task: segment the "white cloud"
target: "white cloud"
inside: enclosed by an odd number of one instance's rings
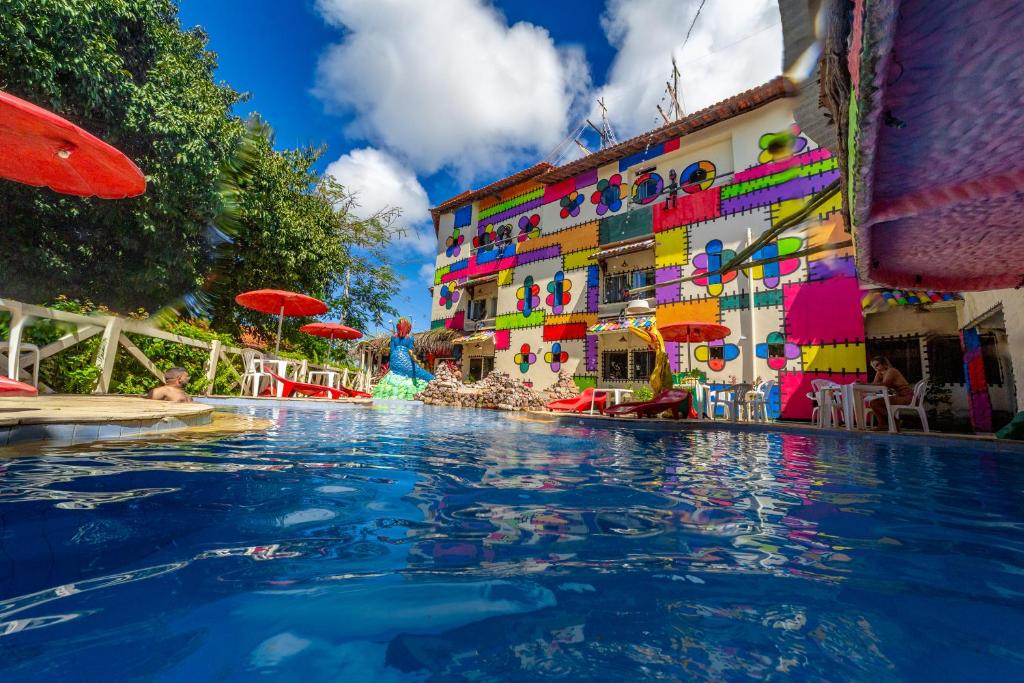
[[[659,102],[668,113],[665,85],[671,74],[671,57],[675,56],[681,73],[680,90],[686,112],[695,111],[769,80],[782,72],[782,33],[776,0],[710,1],[705,3],[684,51],[681,47],[700,0],[609,0],[602,24],[610,42],[618,51],[609,73],[608,83],[599,92],[604,96],[614,128],[621,139],[664,124],[655,107]]]
[[[401,209],[401,217],[396,224],[403,230],[396,240],[399,245],[409,248],[417,255],[433,255],[436,250],[436,242],[429,213],[429,201],[427,193],[414,174],[396,159],[385,152],[372,148],[360,148],[343,155],[327,167],[326,172],[356,195],[359,206],[357,214],[363,217],[393,206]]]
[[[522,22],[509,26],[504,17],[484,0],[407,1],[401,0],[317,0],[318,9],[328,22],[346,29],[345,37],[321,55],[316,93],[329,105],[354,114],[349,133],[363,136],[410,161],[418,171],[429,172],[449,166],[466,180],[478,175],[498,175],[511,165],[534,162],[562,140],[573,116],[569,113],[589,84],[589,71],[583,52],[577,48],[558,48],[545,28]]]
[[[422,263],[418,272],[419,280],[424,283],[429,287],[434,285],[435,275],[436,270],[435,266],[435,262]]]

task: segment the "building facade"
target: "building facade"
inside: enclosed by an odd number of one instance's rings
[[[743,271],[715,275],[715,271],[772,225],[790,216],[839,177],[834,158],[795,128],[784,81],[778,80],[639,137],[558,168],[541,164],[479,190],[464,193],[433,209],[438,242],[432,311],[433,325],[463,330],[461,364],[465,378],[478,379],[492,369],[501,369],[542,389],[552,384],[562,369],[571,371],[580,385],[621,386],[646,383],[654,356],[626,327],[685,321],[720,322],[732,331],[726,339],[708,344],[667,344],[673,371],[702,370],[711,383],[776,379],[775,409],[783,418],[809,418],[811,381],[822,377],[843,383],[868,378],[862,296],[850,250],[826,247],[847,240],[839,214],[839,195],[822,205],[797,229],[784,232],[752,255],[761,265]],[[651,312],[627,316],[628,303],[644,298]]]

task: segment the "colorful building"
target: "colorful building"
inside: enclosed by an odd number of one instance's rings
[[[711,382],[778,380],[777,409],[783,417],[801,419],[810,416],[810,381],[820,377],[842,382],[866,379],[865,330],[860,289],[850,248],[829,247],[849,240],[840,221],[838,193],[793,230],[784,232],[753,254],[754,268],[716,275],[715,271],[770,227],[794,213],[839,177],[835,158],[794,126],[789,84],[781,78],[638,137],[559,167],[540,164],[478,190],[466,192],[432,209],[438,240],[432,311],[433,324],[463,331],[460,360],[465,378],[478,378],[496,367],[544,389],[553,383],[562,369],[572,372],[580,385],[619,386],[646,383],[654,356],[626,327],[681,321],[724,323],[732,333],[720,342],[696,345],[667,344],[673,371],[703,370]]]

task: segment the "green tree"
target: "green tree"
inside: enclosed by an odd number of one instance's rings
[[[206,49],[207,37],[200,29],[181,30],[173,0],[0,0],[0,88],[54,111],[124,151],[147,174],[148,188],[142,197],[115,201],[75,198],[0,180],[0,230],[5,244],[0,293],[30,301],[45,301],[65,292],[103,302],[115,310],[154,309],[197,287],[208,269],[207,228],[218,209],[217,177],[223,161],[235,146],[243,125],[229,110],[242,97],[229,86],[214,81],[215,54]]]
[[[386,252],[398,210],[390,209],[360,220],[353,213],[357,206],[352,196],[330,176],[322,176],[313,168],[323,151],[322,147],[275,151],[270,127],[254,117],[232,161],[224,166],[221,179],[224,209],[216,221],[224,237],[216,248],[215,268],[203,292],[204,304],[216,330],[235,333],[240,326],[255,325],[268,330],[276,326],[276,319],[238,307],[232,299],[235,294],[253,289],[274,288],[301,292],[327,301],[333,315],[354,327],[363,328],[396,313],[388,301],[397,290],[397,278],[389,264]],[[326,347],[322,341],[297,332],[304,319],[285,320],[285,336],[296,347],[322,357]]]

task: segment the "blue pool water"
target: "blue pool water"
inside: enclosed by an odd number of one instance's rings
[[[554,425],[505,414],[406,405],[321,411],[249,409],[274,421],[273,430],[206,443],[168,442],[146,446],[110,444],[0,462],[0,681],[84,680],[228,681],[625,680],[1022,680],[1024,669],[1024,460],[1009,453],[790,434],[701,431],[668,434],[619,426]]]

